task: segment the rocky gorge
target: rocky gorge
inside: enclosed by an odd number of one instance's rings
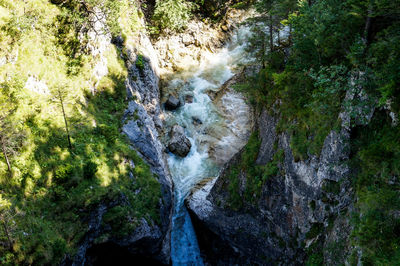
[[[239,164],[243,151],[230,160],[220,173],[218,178],[211,180],[203,186],[195,190],[187,200],[187,204],[195,220],[194,224],[200,237],[199,242],[211,264],[229,264],[233,262],[267,264],[275,262],[301,264],[304,259],[304,249],[312,245],[321,245],[326,247],[340,241],[344,247],[340,249],[330,250],[324,255],[329,258],[335,257],[335,260],[344,260],[349,252],[347,248],[351,226],[347,216],[352,208],[352,192],[347,178],[348,170],[346,163],[348,156],[348,149],[346,150],[348,135],[345,130],[340,134],[333,132],[326,138],[320,158],[313,158],[305,162],[294,160],[286,133],[276,134],[277,118],[263,110],[257,120],[258,133],[261,139],[256,164],[265,165],[273,160],[274,155],[281,152],[278,164],[278,174],[270,178],[261,189],[261,195],[252,203],[246,203],[238,209],[231,206],[231,196],[228,188],[237,178],[239,195],[244,198],[247,178],[247,171],[232,172],[235,166]],[[236,259],[231,255],[236,253]],[[298,244],[305,243],[305,247]]]
[[[397,1],[319,0],[315,1],[223,0],[42,0],[20,1],[2,0],[0,7],[0,265],[7,265],[317,265],[398,265],[400,260],[400,168],[399,81],[400,39]]]
[[[184,33],[163,38],[154,43],[142,32],[134,39],[124,41],[130,78],[126,82],[130,103],[125,115],[123,131],[129,138],[133,146],[150,165],[163,187],[163,195],[161,211],[162,227],[149,225],[146,221],[128,238],[92,246],[88,242],[88,262],[96,264],[98,253],[106,245],[113,245],[143,258],[156,258],[163,263],[168,263],[171,250],[171,225],[173,208],[182,203],[174,201],[174,197],[185,199],[190,188],[195,187],[186,201],[198,240],[198,244],[178,243],[188,254],[188,245],[198,246],[203,261],[207,264],[266,264],[291,261],[296,265],[305,259],[304,247],[299,244],[328,246],[331,242],[340,241],[346,244],[351,230],[348,219],[340,218],[351,210],[351,191],[346,177],[348,170],[345,163],[348,158],[347,142],[348,134],[344,125],[341,133],[331,132],[326,139],[319,158],[315,157],[303,162],[294,160],[287,133],[276,133],[279,120],[279,111],[275,110],[273,114],[265,109],[255,115],[247,105],[243,96],[232,88],[240,81],[241,71],[232,77],[222,78],[222,82],[215,88],[206,83],[207,93],[224,117],[227,128],[233,130],[231,135],[216,128],[208,128],[202,123],[208,119],[201,113],[191,117],[191,126],[198,132],[206,131],[195,138],[195,149],[205,150],[212,162],[222,167],[220,172],[200,170],[202,174],[182,172],[185,166],[178,164],[180,174],[186,175],[187,182],[177,195],[174,191],[174,187],[168,164],[165,149],[183,158],[191,152],[192,144],[185,134],[187,124],[179,125],[167,115],[175,112],[177,108],[185,108],[195,101],[192,93],[186,94],[182,89],[185,85],[179,79],[186,81],[197,67],[202,62],[208,62],[223,45],[237,24],[243,19],[243,15],[228,12],[226,26],[214,29],[198,21],[192,22]],[[244,148],[249,136],[249,130],[256,132],[261,141],[255,164],[262,166],[272,162],[279,152],[278,174],[263,185],[260,197],[255,201],[246,203],[238,209],[231,206],[231,196],[228,188],[232,182],[232,170],[241,160]],[[244,198],[247,179],[245,171],[241,171],[233,177],[238,179],[238,196]],[[348,256],[346,249],[332,251],[339,260]],[[240,113],[234,112],[237,107],[246,107]],[[99,226],[99,219],[94,234],[98,234]],[[178,160],[192,161],[190,154],[188,158]],[[217,123],[214,117],[210,123]],[[102,213],[96,213],[97,220]],[[207,71],[221,70],[211,68]],[[215,177],[208,177],[214,172]],[[165,112],[162,107],[165,101]],[[174,264],[183,263],[178,260]],[[138,60],[144,63],[138,65]],[[333,256],[330,252],[327,257]]]
[[[89,223],[91,228],[79,249],[78,253],[70,262],[75,265],[86,264],[96,264],[103,260],[111,260],[104,257],[107,249],[113,250],[122,249],[121,258],[130,258],[141,261],[154,260],[167,265],[170,259],[171,223],[171,217],[174,204],[173,183],[167,163],[167,154],[165,150],[176,154],[181,157],[187,156],[191,149],[192,144],[186,136],[183,128],[176,124],[169,127],[162,102],[165,102],[165,110],[173,110],[185,104],[180,96],[176,98],[172,95],[178,96],[179,91],[171,90],[163,94],[162,84],[171,79],[173,71],[181,72],[194,67],[223,46],[236,25],[246,17],[242,13],[233,10],[228,12],[221,26],[212,27],[200,21],[193,21],[184,33],[161,39],[155,42],[150,40],[145,32],[140,32],[135,36],[120,37],[112,40],[110,36],[105,35],[95,36],[90,43],[94,56],[99,55],[98,65],[97,69],[104,69],[104,73],[96,71],[98,81],[107,73],[107,61],[102,55],[110,45],[115,45],[124,53],[120,55],[125,61],[129,72],[128,78],[125,82],[129,101],[128,108],[125,112],[123,120],[124,125],[122,131],[129,139],[133,147],[150,166],[153,173],[157,175],[162,187],[162,195],[160,211],[161,217],[161,227],[143,219],[142,224],[129,235],[121,239],[117,238],[99,242],[97,240],[107,229],[102,226],[102,217],[109,208],[125,204],[123,197],[117,202],[103,204],[92,214],[93,218]],[[224,149],[232,145],[228,142],[223,146],[215,146],[220,155],[214,157],[219,159],[219,164],[223,164],[227,158],[231,157],[238,148],[233,150],[226,154]],[[214,136],[214,142],[222,139],[225,135],[221,132]],[[194,125],[204,124],[202,119],[193,117]],[[243,146],[247,138],[245,134],[237,145]],[[233,105],[229,103],[223,104],[224,99],[217,100],[226,108]],[[100,23],[97,30],[104,32],[105,25]],[[243,101],[242,97],[233,91],[229,91],[237,96]],[[230,121],[238,123],[235,117],[231,117]],[[247,113],[242,120],[246,125]],[[232,116],[228,109],[223,112]],[[70,264],[68,259],[64,264]]]

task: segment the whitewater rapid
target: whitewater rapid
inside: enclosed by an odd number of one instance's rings
[[[203,265],[195,232],[187,210],[183,203],[193,187],[203,179],[217,176],[222,162],[227,161],[225,154],[234,154],[244,145],[250,132],[249,109],[243,96],[231,90],[222,97],[218,104],[210,98],[210,92],[217,91],[221,86],[238,72],[242,65],[247,64],[249,61],[245,55],[245,47],[251,33],[249,28],[242,26],[233,35],[230,42],[216,53],[205,54],[202,59],[197,69],[192,68],[177,74],[170,79],[165,89],[168,93],[174,93],[179,95],[181,99],[192,98],[192,102],[187,102],[175,111],[166,113],[166,122],[168,126],[178,124],[183,127],[192,145],[190,153],[183,159],[170,153],[168,157],[168,163],[174,184],[175,201],[172,221],[171,244],[171,257],[173,265]],[[202,123],[193,123],[194,120]]]

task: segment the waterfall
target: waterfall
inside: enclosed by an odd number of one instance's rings
[[[244,53],[244,49],[250,33],[249,27],[240,27],[233,35],[229,44],[214,54],[210,53],[205,55],[197,69],[190,69],[173,77],[167,84],[167,90],[177,90],[182,99],[187,95],[193,96],[193,101],[184,105],[172,112],[167,112],[166,123],[170,125],[177,124],[183,127],[192,145],[190,153],[184,159],[169,153],[168,162],[175,189],[175,206],[172,219],[171,248],[171,257],[173,265],[203,265],[195,232],[188,213],[184,204],[185,199],[195,185],[203,179],[217,176],[220,165],[210,155],[210,150],[217,145],[223,145],[236,146],[245,144],[233,141],[237,136],[241,123],[228,123],[227,118],[222,115],[220,109],[211,99],[208,95],[209,91],[216,91],[238,71],[239,65],[249,63]],[[243,100],[237,100],[237,95],[232,93],[230,102],[239,106],[227,108],[233,112],[245,112],[248,108]],[[202,122],[193,124],[193,117]]]

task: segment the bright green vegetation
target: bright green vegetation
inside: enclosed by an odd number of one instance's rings
[[[259,110],[265,108],[272,113],[279,112],[278,132],[287,132],[290,136],[290,144],[295,160],[305,160],[312,155],[319,156],[324,140],[331,130],[339,132],[342,122],[338,114],[344,109],[350,114],[352,179],[355,190],[356,207],[353,220],[354,230],[352,236],[353,245],[362,250],[362,262],[366,265],[396,265],[400,263],[400,237],[399,196],[400,143],[399,126],[394,124],[389,113],[399,118],[400,104],[399,90],[400,84],[400,2],[381,0],[347,0],[285,1],[263,0],[254,4],[261,16],[252,20],[262,21],[267,25],[273,26],[269,32],[261,31],[259,27],[254,27],[255,37],[250,40],[251,45],[249,52],[257,57],[261,70],[249,79],[249,83],[239,86],[239,90],[247,92],[251,101]],[[287,24],[291,31],[289,39],[271,42],[272,33],[277,38],[277,30]],[[319,265],[324,263],[324,259],[320,251],[309,254],[308,265]],[[340,184],[328,184],[323,188],[326,193],[338,194]],[[371,122],[367,121],[365,114],[375,109]],[[256,179],[261,173],[247,175],[248,180]],[[237,186],[233,181],[230,191],[236,194]],[[356,262],[358,254],[355,249],[351,258]],[[356,96],[346,98],[346,94]],[[239,201],[232,199],[235,204]]]
[[[78,40],[78,33],[92,28],[89,16],[98,3],[102,2],[108,25],[113,35],[121,30],[128,35],[139,27],[137,21],[138,15],[128,18],[126,14],[138,14],[136,7],[127,1],[67,1],[48,1],[44,0],[20,1],[1,0],[0,5],[0,59],[7,62],[0,66],[0,138],[2,142],[0,161],[0,265],[34,264],[38,265],[59,263],[67,253],[74,254],[78,243],[87,232],[89,215],[101,204],[113,204],[105,214],[103,223],[109,224],[113,230],[108,235],[117,237],[130,233],[144,217],[150,222],[159,223],[159,201],[161,196],[160,185],[151,173],[148,165],[131,149],[127,140],[120,132],[122,115],[126,107],[125,82],[127,75],[125,64],[118,56],[120,52],[111,45],[105,55],[108,63],[108,75],[97,81],[92,73],[98,58],[91,57],[81,44],[90,41],[83,36],[82,42]],[[41,93],[24,86],[29,77],[47,84]],[[122,21],[116,25],[118,16]],[[8,170],[6,157],[10,166]],[[97,82],[96,90],[92,89]],[[130,162],[135,164],[133,169]]]
[[[239,8],[248,7],[250,3],[254,2],[254,0],[232,0],[232,1],[216,0],[156,0],[154,8],[151,13],[151,17],[150,21],[151,25],[149,28],[152,34],[156,35],[183,31],[194,16],[204,19],[210,19],[215,22],[219,21],[225,14],[228,7],[235,8]]]
[[[143,57],[142,55],[138,55],[137,58],[137,59],[135,63],[136,67],[137,67],[141,70],[143,70],[144,66]]]
[[[155,26],[154,30],[157,32],[168,29],[174,31],[179,31],[183,29],[187,24],[192,16],[192,11],[194,11],[197,6],[192,2],[184,0],[157,0],[156,3],[154,13],[152,18],[154,22]]]

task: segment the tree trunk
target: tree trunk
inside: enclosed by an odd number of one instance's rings
[[[372,17],[371,19],[372,13],[372,6],[370,5],[368,9],[368,14],[366,20],[364,31],[364,33],[363,40],[366,45],[368,45],[369,36],[370,34],[371,23]]]
[[[60,90],[58,90],[59,94],[59,96],[61,104],[63,115],[64,120],[65,124],[66,131],[68,140],[69,148],[71,150],[72,150],[72,146],[70,138],[69,130],[67,121],[65,111],[63,102],[63,98]]]
[[[273,50],[273,25],[272,16],[270,13],[269,18],[269,26],[270,42],[270,52],[274,51]]]
[[[1,137],[1,141],[2,151],[5,158],[10,176],[12,176],[12,170],[11,165],[9,159],[7,155],[6,148],[4,142],[3,137]]]

